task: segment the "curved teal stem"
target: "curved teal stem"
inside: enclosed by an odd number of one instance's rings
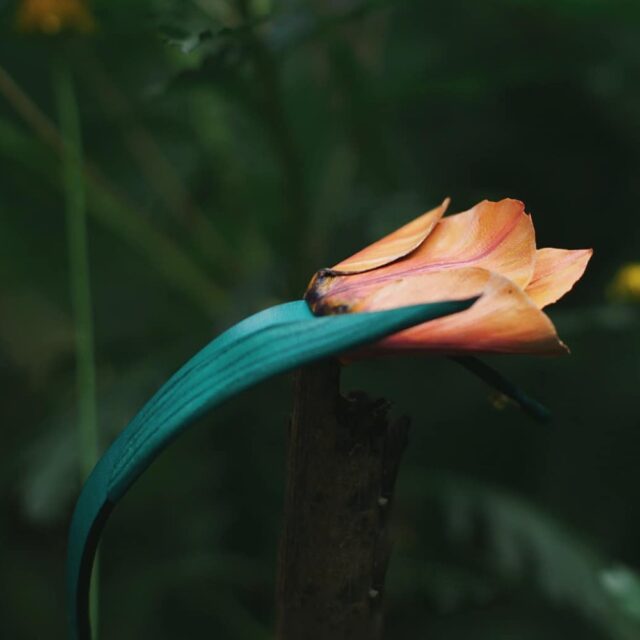
[[[94,554],[102,531],[115,505],[164,448],[200,416],[231,397],[270,377],[315,361],[349,351],[415,325],[467,309],[476,299],[404,307],[387,311],[315,317],[304,301],[286,303],[261,312],[237,324],[207,345],[168,380],[124,429],[99,461],[84,485],[71,521],[67,563],[67,581],[69,614],[72,640],[87,640],[92,637],[88,608],[89,586]]]

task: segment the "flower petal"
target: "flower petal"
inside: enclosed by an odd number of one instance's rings
[[[478,268],[465,268],[439,272],[401,280],[376,291],[371,296],[360,301],[355,310],[364,311],[391,308],[404,304],[471,296],[482,292],[482,296],[469,310],[403,331],[379,342],[369,352],[383,353],[403,351],[436,352],[450,355],[469,353],[496,353],[558,355],[567,352],[567,348],[559,339],[551,321],[527,296],[521,288],[502,275]]]
[[[505,199],[499,202],[484,201],[467,211],[441,220],[425,241],[412,253],[390,264],[362,273],[343,275],[332,270],[324,270],[317,273],[311,282],[305,296],[315,313],[321,314],[350,311],[363,296],[369,296],[374,288],[382,288],[401,279],[468,267],[478,267],[500,273],[523,289],[533,277],[535,258],[535,236],[531,219],[524,211],[524,205],[517,200]]]
[[[332,267],[331,271],[338,272],[342,274],[353,274],[368,271],[390,263],[407,255],[421,245],[434,228],[443,215],[450,201],[448,197],[441,205],[422,215],[378,241],[372,244],[345,260]]]
[[[425,270],[458,268],[467,266],[481,267],[504,275],[522,288],[526,287],[534,274],[535,254],[535,234],[531,218],[525,212],[524,203],[513,199],[504,199],[498,202],[483,201],[467,211],[445,218],[441,221],[425,243],[403,262],[403,266]]]
[[[481,295],[491,277],[491,273],[487,270],[478,268],[464,268],[447,270],[407,277],[400,277],[394,281],[387,282],[384,286],[363,287],[359,292],[359,296],[351,303],[349,312],[359,312],[390,309],[402,306],[455,299],[464,299]]]
[[[559,299],[569,291],[582,276],[593,253],[592,249],[576,250],[567,250],[551,248],[545,248],[537,251],[533,278],[526,289],[526,293],[539,308],[543,308]]]

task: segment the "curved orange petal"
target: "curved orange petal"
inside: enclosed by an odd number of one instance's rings
[[[526,292],[530,298],[540,309],[556,301],[566,294],[582,276],[593,253],[592,249],[576,250],[567,250],[551,248],[545,248],[537,251],[533,278],[527,287]]]
[[[557,355],[568,352],[566,346],[561,342],[551,321],[527,296],[521,288],[502,275],[477,268],[465,268],[420,276],[396,282],[376,291],[357,305],[359,311],[397,307],[400,299],[405,304],[466,297],[482,292],[482,297],[468,310],[403,331],[379,342],[369,352],[427,351],[447,354],[490,353]]]
[[[305,296],[315,313],[327,313],[352,310],[353,305],[364,295],[369,296],[373,288],[381,288],[401,278],[413,278],[429,273],[469,267],[478,267],[503,274],[523,289],[529,283],[534,272],[535,254],[535,236],[531,219],[524,211],[524,205],[517,200],[505,199],[499,202],[484,201],[467,211],[441,220],[432,232],[419,247],[408,255],[392,263],[366,272],[347,275],[336,274],[334,270],[325,270],[317,273],[310,284]]]
[[[354,312],[385,310],[409,305],[468,298],[481,295],[491,277],[491,272],[484,269],[468,267],[468,268],[443,270],[435,272],[408,277],[400,277],[394,281],[387,282],[384,286],[363,287],[358,293],[358,297],[352,301],[349,311]]]
[[[502,274],[524,289],[534,274],[535,254],[535,231],[530,217],[525,212],[524,203],[513,199],[504,199],[497,202],[483,201],[466,211],[443,219],[427,240],[416,252],[403,261],[403,267],[416,266],[422,271],[476,266]]]
[[[432,231],[447,209],[450,199],[446,198],[441,205],[422,215],[378,241],[374,243],[334,266],[331,270],[343,274],[352,274],[365,272],[393,262],[405,256],[420,246]]]

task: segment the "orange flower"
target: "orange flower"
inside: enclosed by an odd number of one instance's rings
[[[489,353],[537,354],[553,355],[565,353],[569,350],[560,340],[551,321],[542,309],[567,293],[582,275],[592,254],[592,250],[536,249],[534,226],[521,201],[505,199],[498,202],[484,201],[465,212],[442,218],[449,203],[448,199],[441,205],[331,268],[316,272],[304,296],[316,315],[389,309],[412,304],[481,296],[471,309],[400,332],[383,340],[374,347],[373,351],[428,351],[448,354]]]
[[[83,0],[22,0],[19,7],[16,20],[18,29],[27,32],[39,32],[49,35],[53,35],[65,30],[87,33],[92,31],[95,27],[95,22],[87,6]]]

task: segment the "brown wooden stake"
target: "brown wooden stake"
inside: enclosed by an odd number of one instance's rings
[[[277,640],[379,640],[382,636],[384,581],[389,558],[388,520],[399,463],[406,444],[409,423],[406,418],[390,423],[389,404],[384,400],[373,400],[361,392],[344,397],[340,395],[340,366],[334,359],[309,366],[296,373],[294,388],[294,403],[290,429],[284,519],[278,567],[277,607],[278,611]]]

